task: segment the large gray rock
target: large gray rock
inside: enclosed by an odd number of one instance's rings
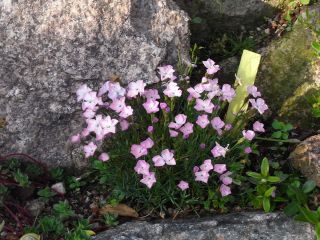
[[[201,23],[191,24],[191,29],[195,40],[199,41],[203,38],[212,37],[212,34],[218,31],[226,32],[227,31],[234,32],[240,30],[240,26],[250,29],[255,28],[265,21],[265,17],[273,17],[278,10],[287,4],[288,0],[175,0],[179,6],[189,14],[192,19],[197,20],[201,19]]]
[[[296,222],[280,213],[272,213],[268,214],[258,213],[236,213],[206,218],[156,222],[152,223],[148,222],[132,222],[126,223],[118,227],[99,234],[94,240],[155,240],[308,240],[315,239],[313,228],[308,224]]]
[[[189,42],[188,16],[169,0],[34,0],[0,0],[0,119],[5,118],[5,127],[0,129],[0,153],[21,152],[28,153],[53,166],[61,165],[66,166],[82,164],[83,160],[79,158],[78,149],[73,149],[67,142],[69,136],[80,128],[81,124],[78,106],[75,101],[75,91],[79,85],[86,83],[92,86],[97,86],[113,75],[119,76],[123,82],[140,79],[151,82],[156,79],[156,67],[163,63],[175,63],[179,51],[183,59],[188,59]]]

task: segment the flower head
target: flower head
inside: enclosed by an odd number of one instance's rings
[[[144,96],[148,99],[156,100],[160,99],[160,96],[157,89],[148,89],[150,90],[145,90],[144,92]],[[160,106],[161,108],[161,104],[160,102]]]
[[[71,143],[80,143],[81,138],[80,134],[77,134],[72,136],[71,137],[70,139]]]
[[[189,186],[188,182],[182,181],[181,180],[177,186],[183,191],[189,188]]]
[[[253,130],[256,132],[265,132],[264,125],[264,124],[258,121],[256,121],[253,125]]]
[[[158,67],[159,72],[161,81],[168,80],[168,79],[172,81],[176,79],[176,75],[175,77],[173,74],[175,71],[171,65],[165,65],[167,66]]]
[[[163,92],[165,95],[171,98],[174,97],[180,97],[182,94],[182,92],[177,84],[177,83],[170,81],[172,82],[169,82],[166,88]]]
[[[212,155],[215,157],[225,157],[227,150],[228,150],[226,146],[226,148],[222,147],[219,143],[216,142],[216,146],[211,150]]]
[[[211,120],[211,124],[212,126],[218,133],[220,136],[222,133],[222,129],[225,125],[226,124],[222,121],[220,117],[215,117]]]
[[[227,170],[226,165],[227,164],[216,164],[215,163],[214,168],[213,170],[218,173],[221,174],[225,172]]]
[[[265,102],[262,98],[257,98],[259,99],[254,100],[256,99],[249,99],[249,101],[251,104],[253,108],[257,109],[257,111],[261,114],[263,114],[267,109],[268,111],[268,107]]]
[[[93,142],[88,143],[90,144],[84,146],[85,157],[87,158],[94,155],[95,151],[96,151],[97,147]]]
[[[120,121],[120,126],[122,131],[125,131],[129,128],[129,124],[130,125],[128,121],[123,119],[123,120]]]
[[[141,142],[140,145],[145,148],[148,149],[152,148],[154,145],[154,143],[152,139],[151,138],[147,138],[147,139]]]
[[[220,192],[222,196],[223,197],[231,194],[231,190],[230,187],[227,186],[223,184],[220,186]]]
[[[134,155],[136,159],[140,157],[148,154],[147,148],[146,148],[142,146],[137,144],[133,144],[131,147],[131,152],[130,150],[131,154],[133,154]]]
[[[125,97],[122,97],[118,99],[116,98],[115,100],[114,98],[110,106],[109,107],[113,110],[118,113],[120,113],[126,105],[125,104]]]
[[[123,87],[122,88],[118,82],[109,82],[108,87],[109,85],[108,96],[111,100],[117,99],[115,98],[120,98],[124,96],[126,91]]]
[[[192,98],[199,98],[201,97],[201,93],[205,90],[204,89],[202,84],[198,84],[193,88],[191,87],[187,89],[187,90]]]
[[[179,129],[183,134],[184,137],[189,136],[192,132],[193,134],[193,124],[188,122],[184,125],[184,126]]]
[[[234,98],[236,94],[234,89],[228,84],[224,84],[222,87],[221,91],[222,95],[221,97],[223,101],[226,101],[231,102],[233,98]]]
[[[79,89],[76,91],[77,99],[78,102],[84,99],[84,96],[92,91],[91,87],[90,89],[86,84],[82,84],[84,85],[81,85]]]
[[[248,140],[249,141],[251,141],[255,136],[255,132],[251,130],[243,130],[242,133],[244,138]]]
[[[260,95],[262,94],[258,91],[256,86],[252,85],[251,86],[247,86],[247,90],[248,94],[252,95],[254,98],[262,96]]]
[[[248,154],[252,153],[252,151],[251,147],[245,147],[244,151],[247,155]]]
[[[206,161],[205,159],[203,163],[200,167],[200,168],[202,171],[206,171],[208,172],[212,170],[213,169],[213,165],[212,164],[211,159],[207,159]]]
[[[206,183],[208,182],[209,174],[207,171],[199,171],[195,172],[195,177],[196,175],[195,181],[200,181]]]
[[[110,158],[108,154],[106,153],[101,153],[99,157],[97,158],[100,160],[104,162],[109,160]]]
[[[161,152],[161,156],[164,160],[167,165],[176,165],[176,163],[173,152],[168,149],[166,149]]]
[[[208,119],[208,115],[204,114],[203,115],[199,115],[197,119],[196,124],[200,126],[200,127],[204,129],[205,128],[206,128],[209,123],[210,123]]]
[[[145,90],[144,89],[146,85],[147,84],[142,81],[144,80],[139,80],[135,82],[130,82],[128,86],[128,90],[127,95],[128,97],[133,98],[140,94],[141,95],[143,94]]]
[[[155,173],[153,172],[149,172],[148,174],[144,174],[142,179],[139,181],[144,184],[150,189],[154,184],[155,183],[156,183]]]
[[[147,112],[148,114],[153,113],[155,113],[159,111],[159,102],[151,99],[147,99],[147,100],[143,105],[143,106]]]
[[[214,106],[210,99],[203,100],[201,99],[196,99],[196,104],[194,108],[198,111],[204,111],[208,113],[212,113]]]
[[[229,171],[225,173],[221,175],[220,175],[219,179],[221,180],[219,181],[222,181],[224,185],[230,185],[233,181],[231,177],[230,176],[232,173]]]
[[[210,59],[207,59],[207,61],[203,61],[204,66],[207,68],[207,73],[211,75],[214,74],[220,70],[220,69],[219,65],[215,65],[215,63],[212,59],[208,58]]]
[[[150,165],[144,160],[138,160],[135,167],[134,166],[134,170],[135,170],[137,174],[147,174],[145,175],[149,174],[149,169]]]
[[[153,157],[152,160],[154,162],[154,166],[159,167],[164,166],[165,164],[165,160],[159,155],[157,155]]]

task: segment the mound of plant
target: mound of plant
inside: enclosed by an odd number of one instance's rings
[[[82,85],[77,91],[77,99],[81,104],[86,125],[82,132],[70,137],[73,143],[83,142],[84,157],[93,159],[94,168],[99,171],[100,183],[104,183],[121,192],[137,206],[141,205],[161,210],[170,206],[182,208],[188,205],[204,204],[208,207],[208,195],[214,203],[221,206],[233,199],[233,190],[242,191],[240,187],[245,169],[245,160],[247,155],[257,150],[253,140],[260,134],[265,131],[264,124],[259,121],[246,125],[256,113],[263,114],[268,108],[260,93],[255,86],[247,86],[247,92],[244,96],[243,105],[238,112],[234,113],[233,122],[227,122],[225,118],[229,103],[234,99],[236,92],[229,84],[220,85],[214,75],[220,68],[212,59],[203,62],[207,70],[200,84],[191,87],[186,79],[179,79],[175,76],[173,67],[169,65],[158,68],[161,81],[156,88],[147,88],[145,83],[141,80],[129,83],[127,87],[122,87],[119,82],[107,81],[98,91],[94,91],[86,85]],[[250,109],[246,110],[249,103]]]

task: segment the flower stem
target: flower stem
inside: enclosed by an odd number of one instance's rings
[[[297,139],[289,139],[285,140],[277,139],[269,138],[255,137],[256,139],[260,140],[269,141],[276,142],[291,143],[300,143],[301,141]]]

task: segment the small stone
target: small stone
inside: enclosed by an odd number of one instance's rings
[[[268,28],[264,30],[265,34],[269,35],[270,33],[270,29]]]
[[[27,211],[31,214],[31,216],[35,217],[39,215],[43,210],[45,206],[45,203],[39,199],[35,199],[29,202],[27,202],[26,207]]]
[[[51,186],[51,189],[62,195],[64,195],[66,193],[66,189],[65,188],[64,183],[60,182],[58,183],[57,183]]]
[[[308,138],[296,147],[294,151],[290,154],[289,158],[293,165],[297,170],[301,171],[302,174],[309,179],[315,181],[318,187],[320,187],[320,134]]]

